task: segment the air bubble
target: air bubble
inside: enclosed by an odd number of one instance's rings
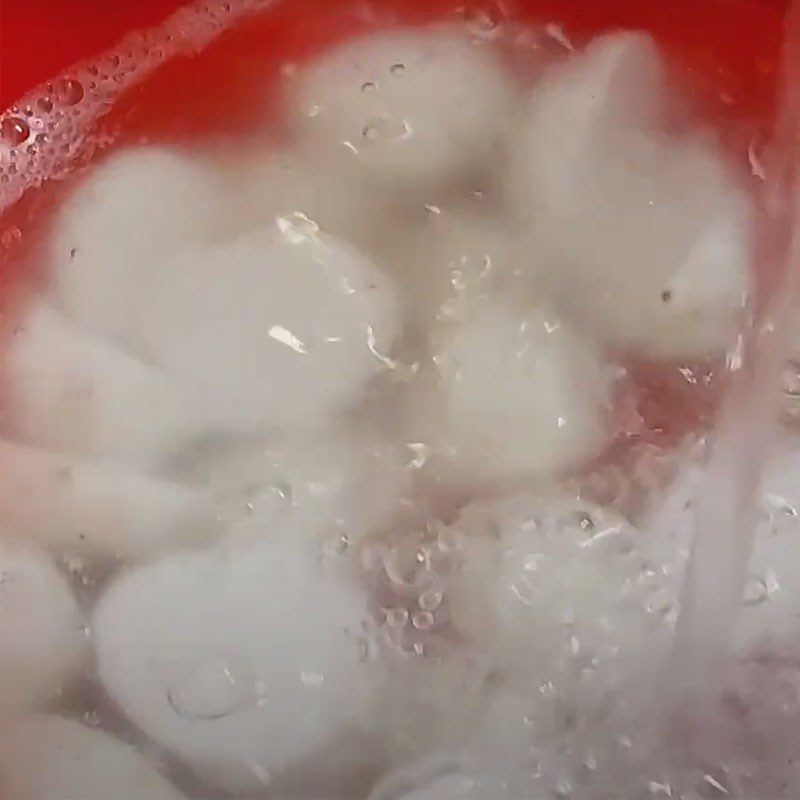
[[[506,16],[505,10],[499,0],[475,0],[461,9],[462,16],[470,32],[479,37],[493,36],[498,34]]]
[[[365,93],[370,93],[375,91],[377,87],[375,83],[371,81],[365,81],[361,87],[361,91]]]
[[[391,66],[390,71],[391,75],[400,75],[404,73],[406,69],[405,63],[397,62]]]
[[[438,609],[442,603],[443,597],[442,591],[437,589],[431,589],[422,593],[418,599],[418,605],[423,611],[432,612]]]
[[[646,610],[650,614],[660,618],[669,623],[673,622],[677,620],[677,603],[672,593],[663,588],[659,588],[652,592],[647,599],[645,603]]]
[[[51,112],[53,108],[52,100],[48,97],[41,97],[37,102],[37,106],[41,112],[47,113]]]
[[[407,609],[401,607],[397,608],[391,608],[383,610],[387,626],[391,628],[403,628],[408,624],[409,618],[409,613]]]
[[[30,134],[30,128],[27,122],[20,117],[11,116],[3,119],[0,123],[0,138],[5,142],[13,147],[24,143],[28,138]]]
[[[572,795],[574,788],[571,782],[566,779],[562,779],[557,784],[554,790],[554,796],[560,800],[565,800]]]
[[[362,129],[362,137],[369,142],[391,141],[401,139],[408,135],[410,131],[408,124],[403,120],[396,119],[382,116],[373,119]]]
[[[252,687],[233,671],[228,661],[219,657],[212,657],[195,665],[174,682],[167,690],[168,703],[179,716],[192,720],[215,720],[224,718],[239,709],[253,696]]]
[[[762,604],[769,599],[770,591],[766,581],[761,577],[757,575],[749,575],[747,581],[744,593],[743,604],[747,607],[754,607]]]
[[[84,98],[84,88],[81,82],[72,78],[64,78],[57,81],[54,85],[53,91],[56,99],[60,104],[67,106],[72,106],[77,104]]]
[[[420,631],[428,631],[433,627],[435,620],[433,614],[427,611],[418,611],[412,617],[412,624],[414,628]]]

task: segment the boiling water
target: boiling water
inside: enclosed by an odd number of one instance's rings
[[[656,139],[666,150],[688,130],[697,134],[666,169],[629,129],[648,128],[661,63],[642,36],[592,43],[593,28],[568,14],[531,18],[500,3],[397,9],[393,3],[322,3],[310,9],[244,1],[189,6],[154,32],[133,35],[106,55],[80,66],[2,115],[2,199],[7,331],[0,506],[3,529],[3,641],[21,644],[3,664],[4,798],[290,796],[409,798],[794,797],[800,784],[797,536],[796,447],[776,461],[769,450],[793,308],[764,303],[750,341],[735,346],[737,296],[752,289],[737,262],[738,194],[751,198],[793,172],[766,155],[773,82],[766,60],[778,41],[765,37],[751,75],[731,77],[741,52],[728,42],[710,71],[705,40],[682,51],[662,28],[670,105]],[[370,104],[405,81],[442,107],[453,139]],[[717,185],[723,226],[706,239],[673,209]],[[391,30],[410,21],[417,34],[330,62],[326,48],[356,33]],[[697,245],[696,278],[651,283],[674,239]],[[328,134],[321,120],[369,166],[357,179],[327,154]],[[145,267],[184,238],[196,247],[151,277]],[[134,159],[100,160],[110,146],[153,146]],[[661,231],[642,208],[661,204],[675,223]],[[281,103],[299,97],[302,141]],[[434,20],[449,27],[420,50],[420,32]],[[426,147],[385,159],[381,149],[421,140]],[[531,279],[528,252],[557,267]],[[793,207],[785,192],[764,206],[779,216]],[[764,288],[764,297],[793,295],[792,268],[780,291]],[[271,259],[291,272],[260,283]],[[615,272],[617,262],[648,262],[649,271]],[[163,153],[177,143],[192,145],[185,162]],[[764,501],[757,490],[764,461],[771,467]],[[595,284],[586,264],[595,264],[609,285]],[[715,317],[698,326],[692,303]],[[86,166],[95,191],[79,195]],[[722,289],[709,262],[732,280]],[[623,147],[642,183],[626,172]],[[785,261],[785,241],[767,259]],[[142,317],[126,314],[137,296]],[[515,113],[529,91],[537,101]]]

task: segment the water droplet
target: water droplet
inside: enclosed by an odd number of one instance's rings
[[[314,671],[304,671],[300,673],[300,679],[304,686],[314,688],[318,688],[324,684],[324,674]]]
[[[443,598],[442,591],[438,589],[430,589],[419,595],[418,604],[423,611],[432,612],[436,610],[440,607]]]
[[[402,628],[407,625],[409,618],[409,613],[407,609],[401,607],[399,608],[384,609],[384,613],[387,625],[392,628]]]
[[[349,539],[346,534],[337,533],[327,538],[323,544],[323,555],[327,557],[335,557],[340,556],[347,552],[350,544]]]
[[[8,144],[12,146],[17,146],[25,142],[28,138],[30,134],[30,128],[27,122],[20,117],[10,116],[3,119],[0,123],[0,138]]]
[[[651,593],[646,600],[645,605],[646,611],[650,614],[654,615],[668,621],[674,617],[677,618],[677,602],[672,593],[663,588],[658,588]]]
[[[204,720],[208,721],[221,719],[233,713],[255,697],[251,681],[243,679],[232,667],[229,660],[221,657],[211,657],[200,661],[183,670],[182,674],[168,684],[167,699],[176,714],[190,720]]]
[[[744,592],[743,604],[747,607],[754,607],[760,605],[769,599],[770,592],[766,582],[763,578],[757,575],[750,575],[748,577]]]
[[[376,142],[397,140],[405,137],[409,135],[410,129],[407,123],[403,120],[382,116],[373,119],[362,129],[362,137],[369,142]]]
[[[422,631],[430,630],[433,626],[435,621],[433,614],[427,611],[419,611],[414,614],[412,618],[412,624],[415,629]]]
[[[406,68],[405,64],[401,63],[402,62],[397,62],[392,65],[389,72],[393,75],[401,75],[405,72]]]
[[[377,87],[375,83],[371,81],[365,81],[361,87],[361,91],[365,93],[370,93],[375,91]]]
[[[474,0],[460,10],[468,28],[473,35],[480,37],[494,36],[498,34],[506,15],[503,7],[499,0]]]
[[[574,788],[571,782],[567,779],[563,779],[559,781],[554,789],[554,796],[560,800],[567,798],[572,794]]]
[[[54,85],[54,94],[57,101],[62,105],[71,106],[78,104],[84,98],[84,88],[81,82],[72,78],[65,78],[57,81]]]

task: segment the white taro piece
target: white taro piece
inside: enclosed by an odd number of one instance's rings
[[[176,151],[159,148],[132,148],[114,154],[96,166],[77,186],[65,202],[56,219],[50,245],[50,266],[54,297],[61,310],[94,333],[130,345],[134,342],[142,307],[150,297],[152,276],[162,271],[166,261],[177,252],[205,243],[224,233],[230,223],[223,200],[226,194],[220,178],[198,160]]]
[[[498,291],[520,295],[520,289],[530,295],[527,273],[524,282],[518,276],[520,232],[509,220],[499,213],[491,198],[481,195],[468,203],[446,203],[426,206],[423,216],[407,219],[405,227],[396,231],[391,247],[386,247],[386,262],[397,275],[406,302],[406,316],[412,332],[425,335],[430,327],[438,322],[452,321],[464,315],[478,296]]]
[[[52,450],[152,465],[172,452],[214,430],[210,417],[202,408],[203,398],[191,395],[160,373],[117,347],[82,330],[47,303],[37,301],[29,309],[9,345],[5,357],[7,432],[17,440]]]
[[[369,179],[393,191],[424,190],[447,183],[484,164],[490,157],[508,118],[515,96],[513,81],[489,44],[474,41],[454,27],[437,26],[369,34],[340,45],[301,68],[288,92],[294,127],[301,145],[313,152],[331,153],[352,163]]]
[[[358,176],[346,169],[335,159],[319,157],[312,153],[299,153],[283,151],[249,152],[237,165],[237,202],[241,204],[241,218],[254,227],[274,225],[277,218],[302,215],[317,224],[321,231],[341,238],[360,247],[370,249],[390,222],[390,204],[383,194],[377,193]]]
[[[23,538],[71,554],[86,554],[116,558],[144,558],[162,553],[172,548],[205,542],[217,532],[217,512],[209,497],[201,491],[176,483],[147,476],[129,468],[99,461],[95,462],[0,441],[0,525]]]
[[[84,620],[68,583],[45,552],[17,541],[0,541],[0,710],[4,716],[9,710],[20,711],[40,706],[58,697],[63,690],[68,689],[88,660],[89,649]]]
[[[435,373],[417,401],[423,428],[427,419],[433,427],[424,434],[442,452],[447,453],[467,480],[496,481],[535,477],[551,477],[582,465],[600,452],[607,439],[612,374],[595,349],[549,309],[522,310],[491,298],[476,304],[465,318],[444,332],[434,351]]]
[[[313,436],[292,437],[283,441],[252,439],[215,446],[201,454],[189,454],[193,461],[186,476],[207,486],[216,498],[225,522],[243,534],[260,535],[278,525],[299,535],[327,541],[334,547],[350,545],[394,520],[410,493],[409,477],[400,453],[376,434],[346,429]]]
[[[29,717],[8,720],[5,725],[3,747],[0,753],[0,791],[4,797],[20,800],[153,800],[181,800],[185,796],[175,788],[141,755],[132,747],[101,731],[92,729],[70,719],[55,715],[36,714]]]
[[[372,751],[367,733],[374,693],[382,673],[380,664],[369,657],[365,627],[368,614],[365,599],[343,571],[323,565],[317,549],[278,529],[256,544],[173,557],[124,575],[113,584],[97,606],[93,626],[99,675],[111,697],[136,726],[212,784],[233,792],[255,792],[265,787],[309,796],[355,796],[342,789],[369,767]]]
[[[644,34],[628,33],[601,37],[590,44],[586,51],[551,69],[533,91],[519,119],[510,149],[507,176],[508,199],[533,232],[530,249],[536,254],[537,270],[545,265],[559,301],[591,331],[621,351],[656,358],[714,357],[735,341],[750,283],[752,209],[733,168],[703,134],[670,135],[661,124],[666,98],[660,57],[654,43]]]
[[[199,393],[220,416],[244,429],[321,424],[361,399],[369,381],[387,368],[387,356],[399,327],[393,283],[357,250],[320,232],[316,225],[301,215],[278,218],[270,228],[241,237],[229,243],[183,255],[173,263],[154,282],[155,292],[146,312],[145,349],[162,369]]]

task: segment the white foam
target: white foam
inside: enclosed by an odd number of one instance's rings
[[[454,626],[468,636],[492,664],[515,675],[529,689],[546,684],[559,686],[577,703],[578,692],[584,692],[587,709],[616,681],[629,679],[656,662],[668,641],[668,630],[650,622],[669,611],[663,604],[676,602],[654,577],[644,573],[641,558],[634,549],[638,534],[628,522],[612,512],[566,496],[537,496],[524,494],[467,505],[454,527],[464,538],[464,566],[448,597]],[[580,689],[581,670],[590,665],[598,675]],[[636,680],[625,683],[625,702],[636,702]],[[649,608],[657,592],[666,599],[656,608]],[[539,729],[544,727],[545,714],[541,710],[536,718]]]
[[[18,800],[43,800],[49,798],[92,800],[180,800],[185,797],[163,777],[133,748],[98,730],[94,730],[66,718],[53,715],[36,715],[13,721],[11,731],[7,730],[0,756],[0,788],[4,796]]]
[[[136,559],[160,553],[172,548],[205,542],[216,533],[217,521],[214,506],[203,492],[108,463],[88,461],[0,441],[0,523],[9,532],[40,544],[71,553],[120,558]]]
[[[0,541],[0,705],[3,714],[38,707],[56,698],[73,683],[88,662],[89,644],[84,628],[85,622],[66,580],[45,553],[29,545],[13,541]]]

